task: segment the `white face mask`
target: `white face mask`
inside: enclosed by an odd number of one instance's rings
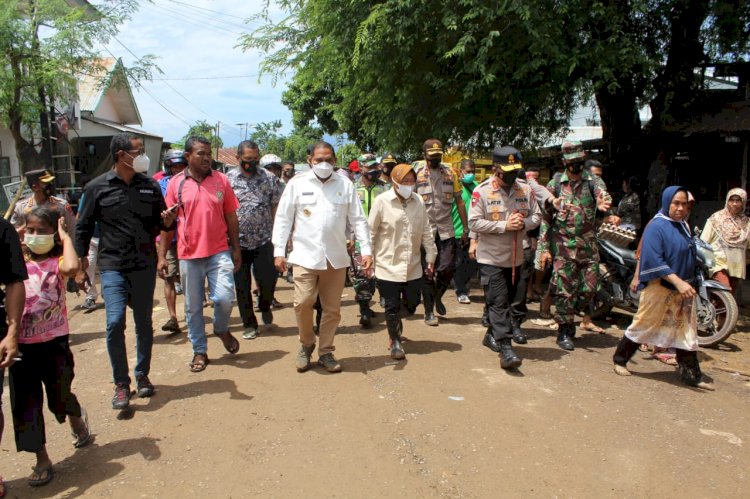
[[[51,251],[55,244],[54,234],[36,234],[38,235],[24,234],[24,242],[31,252],[37,255],[43,255]]]
[[[144,173],[148,171],[150,163],[150,159],[145,153],[134,158],[132,164],[133,170],[137,173]]]
[[[326,179],[326,178],[330,177],[333,172],[334,168],[330,163],[326,162],[316,164],[312,165],[312,169],[316,176],[320,178]]]
[[[413,191],[414,186],[410,185],[404,185],[398,184],[394,182],[394,185],[398,194],[403,198],[406,199],[410,198],[411,195]]]

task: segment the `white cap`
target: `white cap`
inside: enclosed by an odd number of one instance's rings
[[[264,167],[270,164],[275,163],[279,164],[279,166],[282,162],[281,158],[279,156],[272,154],[267,154],[260,158],[260,162],[259,163],[261,167]]]

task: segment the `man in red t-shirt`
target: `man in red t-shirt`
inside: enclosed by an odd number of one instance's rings
[[[233,274],[241,265],[238,218],[236,212],[239,204],[226,176],[220,172],[212,170],[211,144],[204,137],[190,137],[185,144],[185,158],[188,163],[187,169],[171,178],[167,188],[166,199],[167,211],[176,212],[178,220],[177,231],[177,247],[184,292],[186,321],[194,355],[189,367],[194,372],[203,371],[208,363],[207,345],[203,307],[206,278],[209,285],[209,297],[214,303],[214,331],[230,354],[235,354],[239,349],[239,341],[229,333],[229,322],[235,290]],[[158,268],[160,275],[165,275],[168,267],[166,253],[175,232],[161,232]]]

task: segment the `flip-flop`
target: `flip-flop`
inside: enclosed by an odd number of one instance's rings
[[[45,485],[49,483],[53,479],[54,475],[54,471],[51,465],[45,468],[32,467],[33,471],[39,478],[35,479],[30,477],[28,480],[28,484],[33,487],[37,487]]]
[[[206,354],[195,354],[192,360],[189,364],[191,372],[197,373],[204,371],[209,363],[209,359]],[[203,359],[196,360],[199,356]]]
[[[581,328],[582,329],[586,331],[593,332],[600,334],[604,334],[605,330],[602,328],[593,324],[585,326],[582,325]]]
[[[80,448],[84,447],[90,443],[92,439],[92,435],[91,430],[88,419],[87,413],[85,409],[81,407],[81,417],[84,423],[85,429],[85,436],[81,437],[82,436],[71,431],[71,435],[76,439],[72,442],[75,448]]]
[[[676,360],[675,354],[670,353],[666,352],[661,352],[655,353],[651,357],[661,362],[670,366],[677,366],[678,364]]]
[[[231,354],[235,354],[239,351],[240,347],[239,341],[233,336],[229,333],[226,333],[218,335],[222,341],[222,342],[227,352]],[[226,335],[229,339],[229,344],[225,343],[223,337]]]

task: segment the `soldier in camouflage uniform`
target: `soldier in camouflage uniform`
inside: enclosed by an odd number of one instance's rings
[[[387,190],[386,186],[380,179],[382,173],[378,166],[378,162],[373,154],[362,154],[357,160],[360,173],[360,177],[355,183],[355,189],[362,205],[365,216],[367,219],[371,207],[376,197]],[[350,268],[352,277],[352,284],[355,291],[355,298],[359,305],[360,313],[360,324],[366,328],[370,327],[372,318],[375,314],[371,309],[369,304],[376,287],[376,281],[374,276],[368,277],[362,267],[362,257],[360,251],[359,243],[355,242],[354,251],[352,255],[352,263]]]
[[[553,177],[547,187],[555,197],[563,197],[560,211],[546,213],[542,223],[538,245],[541,253],[541,262],[544,267],[552,260],[553,266],[552,282],[556,291],[555,303],[556,309],[555,319],[558,324],[557,344],[564,350],[574,350],[573,340],[576,329],[573,317],[590,302],[598,288],[599,260],[596,244],[595,217],[597,209],[607,212],[611,205],[611,199],[601,178],[593,176],[583,170],[586,155],[580,142],[567,142],[563,144],[563,164],[565,168],[561,175]]]

